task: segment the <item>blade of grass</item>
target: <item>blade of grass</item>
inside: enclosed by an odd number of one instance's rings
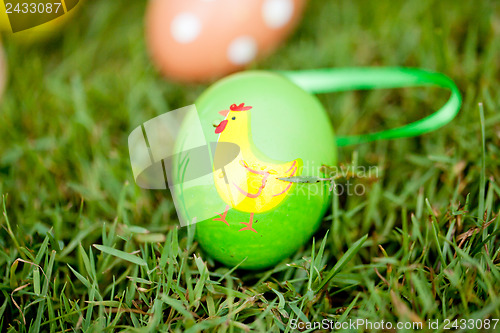
[[[145,260],[139,257],[129,253],[106,246],[97,244],[93,244],[94,247],[99,250],[105,253],[110,255],[121,259],[141,266],[147,266],[147,264]]]
[[[342,269],[358,252],[361,248],[368,237],[367,233],[366,235],[361,238],[352,245],[340,259],[321,282],[315,290],[316,293],[320,292],[336,274],[338,274]]]

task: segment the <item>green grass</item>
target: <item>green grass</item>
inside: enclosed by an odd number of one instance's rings
[[[379,180],[370,185],[365,195],[335,197],[318,233],[292,257],[267,271],[249,272],[219,265],[199,249],[192,229],[179,228],[173,205],[168,192],[141,190],[134,183],[128,157],[127,138],[133,128],[159,114],[193,103],[206,85],[183,85],[167,82],[156,73],[147,56],[143,36],[143,15],[146,1],[89,1],[78,19],[62,35],[49,42],[26,46],[4,39],[11,77],[0,108],[0,227],[0,326],[2,331],[158,331],[290,331],[289,321],[297,319],[305,321],[364,319],[371,321],[427,321],[442,320],[500,318],[500,248],[499,244],[500,212],[500,6],[496,1],[317,1],[312,1],[298,30],[274,55],[251,66],[262,69],[300,69],[339,66],[415,66],[443,72],[456,81],[465,100],[458,118],[439,131],[416,138],[371,143],[339,150],[341,163],[380,167]],[[398,90],[320,95],[338,134],[361,133],[401,125],[430,113],[446,100],[447,94],[433,89],[406,89]]]

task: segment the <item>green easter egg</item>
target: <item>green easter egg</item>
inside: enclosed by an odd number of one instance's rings
[[[279,74],[260,71],[251,71],[232,75],[217,82],[203,93],[196,102],[196,113],[186,118],[179,131],[176,150],[180,153],[173,166],[179,186],[174,192],[177,210],[190,221],[195,217],[196,227],[196,239],[207,254],[226,265],[233,266],[243,261],[240,267],[248,269],[260,269],[272,266],[296,252],[316,231],[329,204],[330,194],[327,183],[305,184],[287,182],[278,178],[294,176],[322,176],[320,168],[323,164],[336,165],[335,136],[327,114],[318,99]],[[212,173],[197,180],[185,177],[186,164],[193,163],[196,159],[189,156],[189,149],[196,146],[192,133],[199,127],[210,150]]]

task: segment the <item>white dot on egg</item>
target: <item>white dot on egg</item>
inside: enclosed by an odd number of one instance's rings
[[[253,60],[256,57],[258,48],[257,49],[257,44],[254,38],[250,36],[240,36],[232,41],[229,46],[227,51],[227,55],[229,59],[233,64],[240,65],[246,64]]]
[[[280,28],[286,25],[290,21],[293,16],[294,10],[294,4],[293,0],[266,0],[263,5],[262,10],[262,14],[265,22],[268,27],[276,29]]]
[[[194,41],[199,35],[201,31],[202,25],[200,19],[192,13],[185,12],[179,14],[172,20],[171,27],[171,32],[174,39],[178,42],[182,44],[186,44]]]

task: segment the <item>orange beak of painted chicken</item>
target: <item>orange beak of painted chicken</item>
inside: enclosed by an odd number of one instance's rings
[[[239,104],[241,105],[232,104],[230,108],[230,110],[224,110],[217,112],[225,118],[228,116],[229,112],[234,111],[247,111],[253,108],[250,106],[245,106],[244,103]],[[216,134],[219,134],[223,132],[227,125],[228,121],[229,120],[225,119],[217,125],[215,131]]]
[[[220,124],[216,126],[215,132],[216,134],[220,134],[225,129],[228,122],[228,121],[229,120],[225,119],[219,123]],[[226,118],[229,112],[229,110],[221,110],[223,111],[219,111],[219,114]]]

